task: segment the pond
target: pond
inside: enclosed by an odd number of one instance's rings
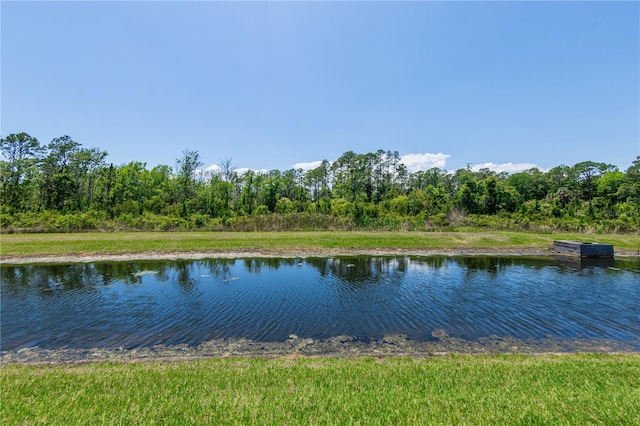
[[[402,334],[409,340],[426,341],[436,339],[439,333],[470,341],[489,336],[506,336],[521,339],[559,338],[616,340],[640,351],[640,266],[637,260],[618,260],[609,264],[587,265],[552,258],[502,257],[402,257],[311,258],[297,259],[228,259],[120,262],[13,266],[5,265],[1,267],[1,351],[17,351],[24,348],[138,348],[156,345],[197,345],[209,340],[243,338],[258,342],[285,341],[293,335],[303,338],[324,339],[344,335],[363,341],[381,338],[389,334]]]

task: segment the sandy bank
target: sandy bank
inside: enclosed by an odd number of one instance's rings
[[[167,260],[185,259],[238,258],[302,258],[348,256],[551,256],[555,253],[551,249],[521,248],[444,249],[361,249],[355,248],[347,249],[341,248],[339,249],[296,249],[240,250],[219,250],[192,252],[161,251],[120,253],[82,253],[63,255],[22,256],[1,256],[0,260],[2,264],[57,263],[73,263],[80,262],[84,263],[118,261]]]

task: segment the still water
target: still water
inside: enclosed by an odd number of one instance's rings
[[[521,338],[600,338],[621,341],[640,349],[640,266],[637,260],[619,260],[603,265],[579,265],[548,258],[433,257],[360,257],[354,258],[258,259],[218,259],[191,261],[119,262],[90,264],[1,266],[1,350],[8,351],[29,347],[52,348],[134,348],[159,344],[198,344],[208,340],[224,338],[246,338],[258,341],[283,341],[292,334],[317,339],[346,335],[365,340],[379,338],[387,334],[405,334],[409,339],[430,340],[434,330],[442,329],[451,336],[471,340],[493,335]]]

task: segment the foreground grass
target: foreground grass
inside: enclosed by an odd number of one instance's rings
[[[360,358],[348,359],[218,359],[172,363],[96,364],[69,366],[2,366],[2,403],[0,407],[0,422],[5,425],[24,424],[515,424],[640,424],[640,355],[588,355],[576,354],[558,356],[493,355],[489,356],[452,356],[424,359],[393,358],[387,359]]]
[[[465,232],[323,232],[237,232],[229,233],[195,232],[135,232],[52,234],[0,234],[0,256],[67,255],[90,253],[112,254],[155,251],[198,251],[251,250],[376,249],[478,249],[490,247],[509,249],[550,249],[554,240],[562,239],[581,240],[596,240],[601,243],[614,244],[615,249],[624,249],[635,252],[640,242],[638,235],[589,235],[569,233],[547,234],[500,231]]]

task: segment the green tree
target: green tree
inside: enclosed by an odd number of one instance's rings
[[[594,189],[596,187],[598,178],[603,174],[610,171],[617,171],[617,167],[613,165],[588,161],[575,164],[573,168],[578,177],[578,180],[582,185],[583,194],[586,194],[585,199],[588,200],[592,200]]]
[[[551,169],[545,174],[546,182],[546,186],[548,189],[548,194],[556,193],[559,189],[563,188],[569,191],[574,192],[578,190],[578,181],[576,171],[574,168],[564,165],[560,165]]]
[[[482,208],[482,212],[492,215],[497,213],[499,209],[499,203],[498,186],[497,179],[493,176],[488,176],[483,182],[485,188],[484,195],[482,198],[484,206],[484,208]]]
[[[615,204],[620,201],[618,198],[618,192],[620,188],[627,180],[627,176],[625,173],[618,171],[605,172],[598,180],[597,185],[597,195],[606,199],[611,203]]]
[[[275,208],[275,212],[278,213],[283,214],[292,213],[296,211],[296,207],[294,203],[289,199],[285,197],[281,197],[277,202]]]
[[[258,196],[262,178],[261,174],[249,169],[241,178],[242,183],[239,203],[237,209],[242,215],[251,215],[258,204]]]
[[[74,210],[85,210],[92,206],[96,189],[96,182],[100,175],[99,171],[105,167],[105,159],[109,153],[95,148],[85,149],[87,148],[81,148],[72,154],[71,168],[74,178],[74,186],[79,191],[75,194],[74,201]]]
[[[365,166],[361,156],[351,151],[346,152],[331,165],[331,170],[333,174],[333,188],[334,196],[345,199],[350,202],[354,202],[361,194],[366,194],[366,186],[368,179]]]
[[[630,203],[633,209],[640,210],[640,156],[638,156],[627,170],[625,180],[620,185],[615,195],[615,199],[623,203]]]
[[[439,185],[446,186],[449,180],[448,173],[444,170],[437,168],[432,168],[425,171],[418,171],[411,174],[408,181],[409,189],[414,189],[423,190],[430,186],[435,188]]]
[[[538,168],[533,168],[528,170],[510,175],[507,179],[508,183],[518,192],[524,201],[535,200],[542,200],[546,197],[548,190],[547,180],[544,174]]]
[[[234,189],[233,184],[225,179],[224,175],[220,174],[217,174],[212,176],[208,186],[209,195],[206,206],[205,213],[211,216],[225,219],[233,216],[233,212],[232,205]]]
[[[423,192],[425,196],[427,205],[426,208],[429,215],[433,215],[441,213],[448,213],[453,207],[452,202],[452,198],[450,197],[443,184],[439,184],[436,186],[431,185],[426,187]]]
[[[200,159],[198,151],[185,149],[181,158],[177,159],[177,176],[179,192],[179,197],[181,205],[181,213],[183,217],[187,217],[192,213],[191,202],[195,196],[197,179],[196,181],[196,173],[200,167],[204,164]]]
[[[28,201],[32,198],[36,173],[36,166],[41,150],[40,144],[36,138],[32,137],[26,133],[22,132],[17,134],[11,134],[4,138],[0,139],[0,150],[3,159],[0,163],[0,186],[2,194],[2,204],[20,212],[32,207]]]
[[[502,179],[497,181],[497,212],[504,212],[513,213],[519,206],[522,202],[522,198],[516,189],[506,180]]]
[[[320,166],[314,169],[307,171],[303,177],[303,181],[310,197],[311,201],[317,203],[322,197],[331,197],[330,182],[330,165],[327,160],[323,160]]]
[[[51,208],[59,210],[67,210],[72,206],[75,196],[78,192],[78,186],[71,166],[74,156],[79,150],[81,145],[66,135],[58,138],[54,138],[46,147],[45,154],[41,164],[42,176],[42,197],[45,208]]]
[[[114,183],[111,192],[112,199],[111,204],[115,209],[115,215],[126,214],[138,215],[142,213],[145,201],[150,197],[150,192],[151,180],[148,172],[146,168],[146,163],[138,162],[133,161],[116,169]]]

